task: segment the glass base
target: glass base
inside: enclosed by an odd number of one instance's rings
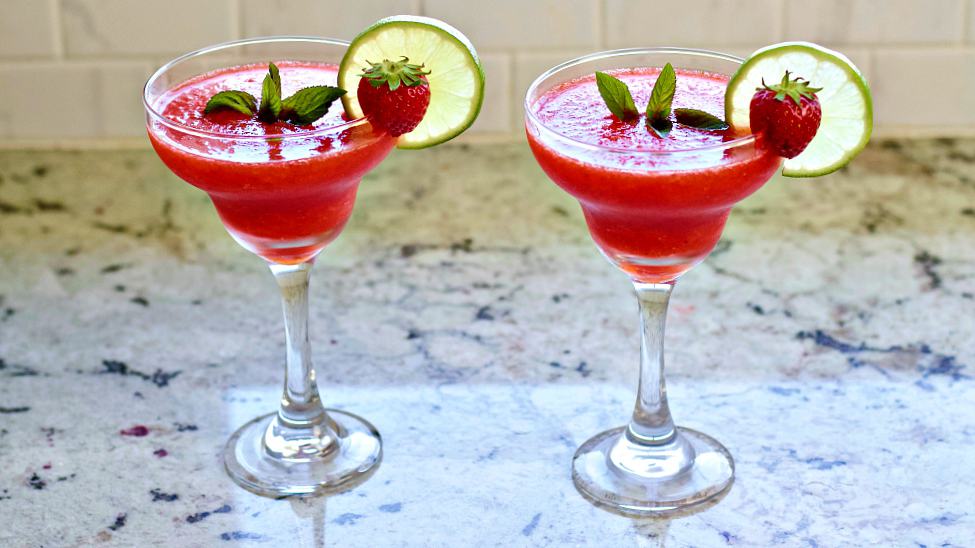
[[[224,463],[229,476],[242,487],[261,496],[280,497],[336,493],[350,489],[364,481],[378,468],[382,458],[381,437],[373,425],[358,416],[335,409],[326,409],[336,435],[334,440],[325,435],[301,441],[304,447],[316,447],[318,451],[299,450],[296,457],[288,458],[274,455],[266,449],[265,438],[272,423],[278,417],[276,412],[253,419],[235,432],[228,441],[224,451]]]
[[[580,493],[596,505],[627,515],[642,516],[668,513],[702,503],[721,495],[731,486],[734,478],[734,462],[729,452],[719,442],[707,435],[687,428],[677,428],[678,434],[671,443],[660,446],[641,446],[629,441],[626,436],[626,426],[605,431],[589,439],[578,448],[573,460],[573,480]]]

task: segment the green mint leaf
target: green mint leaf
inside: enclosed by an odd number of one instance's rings
[[[654,85],[647,109],[647,124],[659,135],[663,137],[670,131],[670,124],[663,124],[662,120],[667,120],[671,112],[671,107],[676,87],[676,77],[675,72],[671,64],[667,63],[661,71]],[[661,135],[665,128],[666,133]]]
[[[211,97],[204,108],[204,114],[208,114],[216,110],[224,108],[228,108],[249,116],[252,116],[257,109],[257,102],[255,97],[247,92],[235,90],[227,90],[219,92]]]
[[[312,86],[300,90],[291,96],[283,100],[280,111],[280,117],[296,125],[308,125],[325,115],[332,103],[346,93],[345,89],[329,86]]]
[[[262,92],[260,108],[258,114],[259,119],[267,123],[273,123],[278,120],[281,109],[281,82],[278,69],[274,63],[269,63],[269,73],[265,77],[262,87]]]
[[[683,125],[699,129],[712,130],[723,130],[728,129],[729,125],[721,119],[704,111],[695,109],[683,108],[676,108],[674,111],[676,122]]]
[[[666,138],[672,130],[673,125],[669,118],[662,118],[647,125],[659,138]]]
[[[625,83],[618,79],[608,74],[601,72],[596,72],[595,75],[598,90],[606,105],[615,117],[621,120],[628,120],[638,116],[639,114],[630,91]]]

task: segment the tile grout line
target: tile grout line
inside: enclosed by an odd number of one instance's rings
[[[230,17],[233,30],[233,34],[232,39],[239,39],[243,38],[244,31],[242,13],[240,2],[240,0],[226,0],[229,4]]]
[[[973,16],[973,10],[975,10],[975,0],[962,1],[961,12],[962,25],[961,44],[962,47],[969,44],[970,41],[975,41],[975,36],[971,36],[974,25],[969,23]]]
[[[514,81],[515,63],[514,55],[505,53],[504,57],[506,61],[506,71],[508,104],[508,111],[505,115],[505,124],[508,128],[504,133],[512,134],[516,132],[516,126],[513,122],[514,114],[517,110],[516,86]]]
[[[874,44],[867,46],[850,46],[876,53],[877,52],[889,53],[890,52],[904,52],[915,53],[919,52],[926,53],[971,53],[975,52],[975,44],[954,45],[948,44],[944,44],[937,46],[919,47],[915,46],[895,45]]]
[[[54,49],[54,58],[58,60],[63,60],[66,55],[65,48],[64,31],[62,17],[62,12],[60,8],[60,0],[49,0],[48,3],[49,15],[50,15],[53,28],[52,37]]]
[[[786,31],[787,11],[788,7],[787,0],[778,0],[776,12],[776,19],[777,27],[776,31],[777,41],[786,41]]]
[[[867,85],[872,87],[870,81],[873,76],[875,61],[875,51],[871,48],[867,48],[866,51],[865,61],[866,67],[857,67],[860,71],[864,79],[867,83]],[[876,124],[876,108],[873,104],[873,118],[872,123]],[[871,88],[871,98],[872,100],[873,91]]]
[[[606,8],[605,4],[607,0],[592,0],[595,4],[593,20],[594,30],[594,36],[596,44],[596,50],[602,50],[606,49],[605,24],[605,14]]]

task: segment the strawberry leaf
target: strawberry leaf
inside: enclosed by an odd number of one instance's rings
[[[601,72],[596,72],[595,75],[598,90],[606,105],[615,117],[621,120],[625,121],[639,116],[639,112],[636,107],[630,91],[626,84],[620,80],[608,74]]]
[[[671,64],[667,63],[661,71],[654,85],[647,109],[647,123],[658,136],[665,137],[672,126],[668,118],[671,112],[671,107],[676,87],[676,74]]]
[[[816,99],[816,93],[824,89],[812,87],[808,81],[801,77],[790,79],[790,71],[785,71],[783,78],[779,84],[768,85],[762,79],[762,87],[756,88],[759,90],[765,89],[770,90],[776,93],[775,99],[782,101],[787,97],[791,98],[797,106],[801,104],[801,98]]]
[[[683,108],[678,108],[673,111],[675,115],[676,122],[682,125],[707,130],[724,130],[730,126],[719,118],[704,111],[695,109]]]
[[[283,100],[280,111],[280,117],[296,125],[308,125],[325,115],[333,102],[347,92],[339,87],[325,86],[312,86],[300,90],[291,96]]]
[[[392,61],[385,59],[380,63],[373,63],[366,61],[369,66],[359,76],[368,79],[373,88],[378,88],[385,84],[391,91],[395,91],[401,84],[408,87],[425,84],[423,77],[430,74],[430,71],[424,70],[424,65],[417,65],[409,63],[409,58],[404,56],[398,61]]]
[[[225,108],[234,110],[248,116],[252,116],[257,108],[257,102],[255,97],[247,92],[235,90],[226,90],[217,93],[209,99],[204,109],[204,114],[208,114],[216,110]]]
[[[265,76],[262,87],[262,92],[260,108],[258,114],[259,119],[267,123],[273,123],[278,120],[282,106],[281,97],[281,82],[278,67],[273,63],[269,63],[269,73]]]

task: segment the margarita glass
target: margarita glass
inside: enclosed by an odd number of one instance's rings
[[[310,85],[335,85],[339,64],[348,47],[348,42],[306,37],[272,37],[231,42],[203,49],[175,59],[152,75],[143,90],[149,139],[161,159],[178,177],[207,192],[229,234],[242,246],[266,260],[280,288],[283,302],[287,345],[284,389],[278,411],[245,423],[229,440],[224,451],[225,468],[237,484],[264,496],[286,496],[342,491],[369,477],[382,460],[381,436],[368,421],[347,412],[325,408],[320,400],[307,332],[309,274],[317,253],[338,236],[350,216],[360,179],[383,159],[397,143],[394,138],[374,129],[366,119],[347,120],[340,103],[334,102],[326,115],[309,126],[296,127],[282,122],[267,125],[229,110],[202,115],[207,99],[219,90],[240,89],[260,97],[262,80],[271,61],[279,66],[284,96]]]
[[[600,433],[583,444],[573,458],[573,479],[580,492],[595,503],[630,515],[670,511],[700,503],[723,493],[734,480],[734,464],[731,455],[714,437],[674,424],[668,407],[663,370],[663,340],[667,306],[676,279],[708,255],[719,239],[731,208],[766,183],[780,167],[780,158],[763,146],[762,139],[745,131],[704,131],[677,125],[666,139],[653,136],[643,121],[622,122],[612,117],[596,89],[595,71],[607,72],[627,83],[637,104],[646,104],[661,66],[671,62],[677,71],[677,87],[673,106],[703,110],[720,115],[727,81],[743,60],[732,56],[708,51],[671,48],[652,48],[602,52],[571,60],[548,71],[536,79],[525,96],[526,128],[529,144],[540,166],[555,183],[579,200],[592,238],[601,252],[632,279],[640,307],[642,330],[641,370],[637,400],[630,424]]]

